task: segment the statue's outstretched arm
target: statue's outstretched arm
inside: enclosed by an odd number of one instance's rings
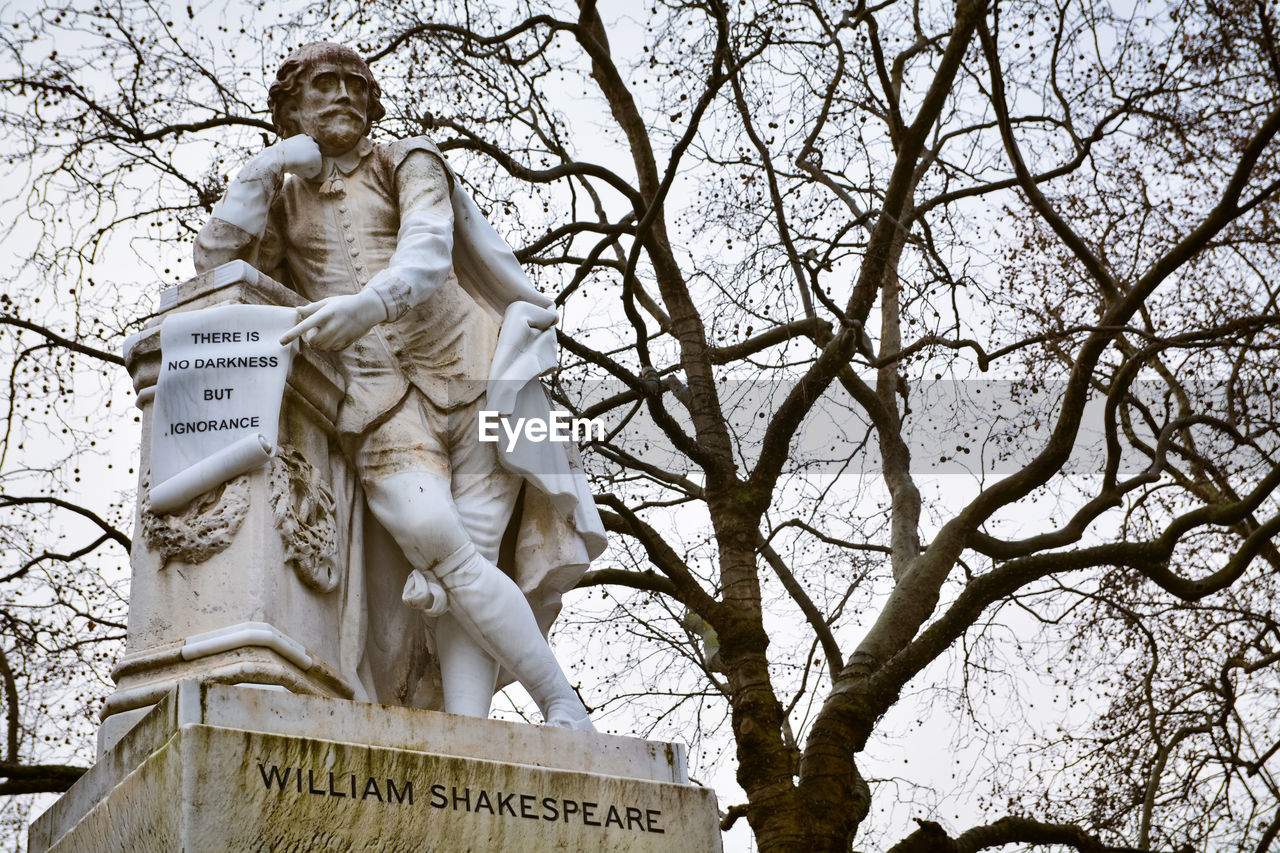
[[[396,182],[401,216],[396,246],[387,268],[374,275],[359,293],[328,298],[299,309],[300,323],[282,337],[282,344],[302,336],[313,347],[324,350],[339,350],[348,346],[378,323],[398,318],[415,306],[422,304],[447,278],[452,268],[453,216],[448,180],[443,165],[434,155],[422,150],[410,151],[396,171]]]

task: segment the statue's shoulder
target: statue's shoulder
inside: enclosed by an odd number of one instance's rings
[[[375,148],[384,160],[393,168],[400,165],[413,151],[425,151],[443,160],[443,154],[436,144],[425,136],[415,136],[384,143],[375,144]]]
[[[437,158],[443,166],[446,179],[452,187],[454,179],[453,173],[438,146],[425,136],[415,136],[384,143],[375,144],[375,151],[381,166],[388,178],[392,177],[411,153],[418,151],[425,152]]]

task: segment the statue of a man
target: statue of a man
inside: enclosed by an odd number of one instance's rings
[[[506,408],[546,402],[535,376],[553,365],[555,312],[552,303],[528,283],[509,249],[484,221],[432,143],[420,137],[376,145],[367,138],[370,126],[384,114],[379,87],[362,57],[343,46],[316,42],[296,50],[282,65],[268,99],[280,139],[244,166],[196,240],[195,257],[199,271],[242,258],[310,299],[284,342],[299,337],[314,348],[337,352],[348,385],[337,423],[344,450],[356,470],[368,507],[414,568],[404,600],[437,616],[433,633],[447,711],[487,717],[500,665],[525,686],[550,724],[592,731],[585,709],[552,654],[543,633],[566,587],[564,563],[577,563],[577,576],[603,547],[603,531],[575,458],[547,456],[574,452],[563,444],[506,453],[505,446],[479,441],[478,413],[504,394],[512,398]],[[556,577],[557,592],[534,604],[498,565],[500,545],[514,514],[526,522],[539,500],[561,524],[558,552],[575,536],[577,554],[537,570]]]

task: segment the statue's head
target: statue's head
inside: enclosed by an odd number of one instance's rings
[[[312,136],[325,155],[337,155],[351,149],[367,134],[373,122],[386,115],[380,100],[381,90],[364,60],[350,48],[332,43],[318,42],[301,46],[286,58],[269,90],[268,103],[277,132],[284,138],[303,133]]]

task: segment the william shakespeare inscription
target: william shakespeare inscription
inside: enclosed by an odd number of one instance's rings
[[[620,802],[611,802],[601,797],[599,801],[558,796],[542,790],[511,791],[447,782],[375,776],[346,769],[330,770],[281,765],[259,761],[256,765],[257,774],[250,779],[249,790],[281,796],[304,796],[363,802],[371,800],[390,806],[404,806],[526,820],[656,834],[664,834],[661,809]]]

